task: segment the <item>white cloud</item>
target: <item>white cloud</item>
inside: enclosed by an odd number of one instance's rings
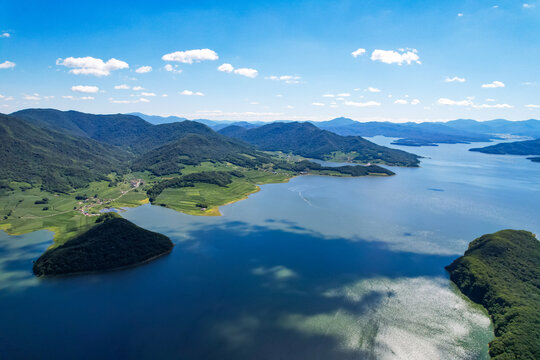
[[[347,101],[343,103],[348,106],[361,107],[371,107],[378,106],[382,105],[378,102],[374,101],[361,102]]]
[[[77,75],[81,74],[86,75],[92,75],[100,77],[110,75],[111,71],[129,68],[129,66],[126,62],[112,58],[105,62],[99,58],[87,57],[73,58],[75,57],[69,57],[65,59],[58,58],[55,64],[71,68],[69,72]]]
[[[523,3],[523,8],[534,8],[536,5],[533,4]]]
[[[147,103],[151,101],[145,98],[141,98],[137,101],[142,102],[144,102]]]
[[[336,95],[338,97],[349,97],[350,95],[350,93],[341,93]]]
[[[125,104],[132,103],[132,101],[126,100],[118,100],[110,99],[108,100],[112,103],[121,104]]]
[[[193,50],[181,51],[177,51],[172,53],[166,54],[162,56],[162,60],[167,61],[171,61],[184,63],[191,64],[195,62],[199,62],[209,60],[216,60],[219,58],[217,53],[215,51],[208,49],[195,49]]]
[[[6,69],[15,67],[17,65],[13,62],[9,61],[5,61],[2,63],[0,63],[0,69]]]
[[[441,98],[436,102],[441,105],[460,106],[468,106],[477,109],[498,108],[497,109],[513,108],[513,106],[508,104],[476,104],[472,101],[473,97],[466,98],[468,99],[455,101],[447,98]]]
[[[372,52],[371,59],[373,61],[380,61],[387,64],[396,64],[401,65],[405,63],[410,64],[414,62],[420,64],[419,57],[417,54],[417,50],[413,49],[405,51],[405,49],[401,49],[401,53],[391,50],[383,50],[377,49]]]
[[[180,95],[193,96],[203,96],[205,95],[201,92],[196,92],[189,90],[185,90],[181,92],[180,91]]]
[[[71,90],[75,92],[90,93],[97,93],[99,90],[100,89],[96,86],[76,85],[78,86],[72,86]]]
[[[160,96],[164,97],[168,97],[168,94],[163,94]]]
[[[418,99],[415,99],[411,100],[410,104],[412,105],[416,105],[420,103],[420,100]]]
[[[5,32],[1,34],[0,33],[0,38],[8,38],[12,35],[9,34],[11,33]]]
[[[483,84],[482,87],[483,88],[494,88],[505,87],[505,84],[503,82],[499,81],[494,81],[491,83],[487,84]]]
[[[295,107],[291,105],[287,105],[286,108],[288,109],[292,109]]]
[[[234,68],[231,64],[227,63],[221,64],[218,68],[219,71],[229,73],[233,72]]]
[[[240,75],[245,76],[250,78],[254,78],[258,76],[258,71],[254,69],[250,68],[239,68],[234,70],[234,73]]]
[[[377,88],[373,87],[369,87],[368,86],[367,91],[374,93],[382,92],[381,91],[381,90]]]
[[[314,102],[310,105],[317,106],[325,106],[325,104],[323,103],[318,102]]]
[[[137,91],[144,90],[144,88],[140,86],[134,86],[132,89],[132,90]]]
[[[33,101],[38,101],[42,99],[38,93],[35,93],[31,95],[24,95],[23,99]]]
[[[259,102],[255,101],[253,101],[248,104],[252,105],[259,105]]]
[[[530,108],[540,108],[540,105],[532,104],[528,104],[526,105],[525,106],[525,107]]]
[[[90,96],[84,96],[79,98],[82,100],[94,100],[94,97]]]
[[[321,96],[329,98],[333,98],[336,96],[333,94],[325,94]]]
[[[366,52],[366,49],[362,48],[358,48],[358,49],[352,52],[351,55],[355,58],[356,58],[362,55]]]
[[[152,97],[157,95],[154,93],[147,92],[143,92],[139,95],[143,96]]]
[[[271,76],[265,77],[265,79],[277,81],[284,81],[285,83],[292,84],[297,84],[301,78],[300,76],[292,75],[285,75],[277,76],[273,75]]]
[[[169,72],[176,73],[180,73],[184,70],[178,69],[178,65],[174,65],[174,66],[170,64],[166,64],[164,67],[165,70]]]
[[[462,17],[463,15],[463,13],[458,13],[457,15],[458,17]]]
[[[126,84],[120,84],[122,85],[118,85],[114,86],[114,89],[121,90],[126,90],[130,89],[130,86]]]
[[[450,77],[446,77],[444,81],[447,82],[458,82],[462,83],[466,81],[466,79],[464,78],[462,78],[455,76],[451,78]]]
[[[472,106],[473,104],[471,100],[462,100],[456,101],[446,98],[439,98],[437,102],[437,103],[442,105],[461,106]]]
[[[62,98],[69,99],[74,99],[74,97],[70,95],[66,95],[68,96],[62,96]]]
[[[408,101],[403,99],[397,99],[399,100],[395,100],[394,103],[395,104],[400,104],[405,105],[403,104],[408,104]]]
[[[496,99],[488,98],[487,98],[484,100],[488,102],[492,102],[496,101]]]
[[[135,70],[136,73],[141,73],[139,74],[151,72],[152,71],[152,67],[150,66],[142,66]]]

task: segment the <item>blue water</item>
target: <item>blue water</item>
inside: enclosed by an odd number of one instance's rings
[[[393,168],[397,175],[392,177],[340,178],[305,176],[292,179],[289,183],[265,185],[248,199],[222,208],[223,217],[193,217],[160,207],[144,205],[121,214],[140,226],[169,235],[176,245],[171,254],[141,267],[107,274],[42,280],[31,277],[31,263],[49,245],[53,235],[47,230],[21,236],[0,235],[0,359],[116,359],[120,358],[149,359],[165,358],[194,359],[485,359],[492,332],[486,313],[462,297],[450,283],[444,269],[476,236],[506,228],[525,229],[539,233],[540,166],[523,158],[468,152],[469,144],[404,149],[425,156],[419,169]],[[379,143],[389,144],[392,139],[374,138]]]

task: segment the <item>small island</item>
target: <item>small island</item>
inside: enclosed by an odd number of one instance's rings
[[[59,246],[51,249],[42,254],[34,264],[33,271],[36,276],[48,276],[71,275],[105,271],[111,271],[142,264],[172,252],[173,244],[167,236],[143,229],[113,213],[108,213],[98,217],[96,225],[89,230]]]
[[[469,150],[471,151],[480,152],[489,154],[510,155],[533,155],[535,156],[540,155],[540,138],[535,140],[517,141],[514,142],[502,143],[481,148],[473,148]],[[540,162],[540,158],[536,157],[531,157],[526,159],[528,159],[534,162]]]
[[[492,319],[495,331],[495,338],[490,344],[489,352],[492,359],[540,359],[540,243],[532,233],[526,231],[504,230],[493,234],[484,235],[471,242],[465,254],[446,267],[450,274],[450,278],[467,297],[486,308]]]

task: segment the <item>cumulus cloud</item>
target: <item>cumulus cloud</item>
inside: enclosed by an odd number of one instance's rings
[[[145,98],[141,98],[137,101],[142,102],[144,102],[147,103],[151,101]]]
[[[164,67],[165,70],[169,72],[176,73],[181,73],[183,70],[180,69],[179,70],[177,65],[166,64]]]
[[[100,89],[96,86],[76,85],[78,86],[72,86],[71,90],[75,92],[90,93],[97,93],[99,90]]]
[[[90,57],[81,57],[77,58],[69,57],[65,59],[58,58],[56,62],[56,65],[64,66],[70,68],[69,72],[77,75],[81,74],[86,75],[92,75],[100,77],[110,75],[111,71],[130,68],[127,62],[112,58],[105,62],[102,59]]]
[[[373,107],[382,105],[378,102],[374,101],[361,102],[347,101],[343,103],[348,106],[359,107]]]
[[[230,64],[228,63],[224,63],[218,67],[218,70],[222,72],[230,73],[234,71],[234,67]]]
[[[5,61],[2,63],[0,63],[0,69],[6,69],[15,67],[17,65],[13,62],[9,61]]]
[[[37,101],[41,100],[41,96],[37,93],[36,93],[29,95],[25,94],[23,97],[24,100]]]
[[[494,88],[505,87],[505,84],[503,82],[499,81],[493,81],[492,83],[484,84],[483,83],[482,88]]]
[[[139,95],[143,96],[152,97],[157,95],[154,93],[147,92],[143,92]]]
[[[420,104],[420,100],[418,99],[413,99],[410,103],[411,105],[415,105]]]
[[[5,32],[0,34],[0,38],[8,38],[12,35],[9,34],[11,33]]]
[[[466,79],[464,78],[462,78],[455,76],[451,78],[450,77],[446,77],[444,81],[447,82],[458,82],[462,83],[466,81]]]
[[[338,97],[349,97],[350,95],[350,93],[341,93],[336,95]]]
[[[524,106],[527,108],[540,108],[540,105],[532,104],[528,104]]]
[[[114,89],[121,90],[126,90],[130,89],[130,86],[126,84],[120,84],[122,85],[118,85],[114,86]]]
[[[201,92],[196,92],[189,90],[185,90],[181,92],[180,91],[180,95],[191,96],[203,96],[205,95]]]
[[[234,73],[240,75],[245,76],[250,78],[254,78],[258,76],[258,71],[254,69],[250,68],[239,68],[234,70]]]
[[[265,79],[277,81],[283,81],[288,84],[297,84],[301,78],[300,76],[292,75],[285,75],[277,76],[273,75],[271,76],[265,77]]]
[[[420,64],[421,64],[418,54],[416,49],[404,50],[406,49],[400,49],[398,53],[398,51],[388,50],[383,50],[377,49],[372,52],[371,59],[373,61],[380,61],[387,64],[395,64],[402,65],[405,63],[409,65],[414,62]]]
[[[82,100],[94,100],[94,97],[92,96],[84,96],[79,98]]]
[[[355,58],[356,58],[363,55],[365,52],[366,54],[366,49],[362,48],[358,48],[358,49],[352,52],[351,55]]]
[[[216,60],[219,58],[217,53],[215,51],[208,49],[196,49],[192,50],[182,51],[177,51],[172,53],[166,54],[162,56],[162,60],[167,61],[171,61],[190,64],[210,60]]]
[[[152,67],[150,66],[142,66],[135,70],[136,73],[141,73],[139,74],[151,72],[152,71]]]
[[[251,78],[254,78],[258,76],[258,72],[256,69],[248,68],[239,68],[235,69],[231,64],[225,63],[218,67],[218,70],[224,72],[228,73],[232,73],[244,76]],[[276,79],[280,79],[277,76]]]
[[[144,88],[140,86],[135,86],[132,88],[135,92],[136,91],[144,90]]]
[[[508,108],[513,108],[513,106],[505,103],[501,104],[480,104],[478,105],[474,104],[473,107],[478,109],[491,108],[503,109]]]
[[[329,98],[333,98],[336,96],[333,94],[325,94],[321,96]]]
[[[377,88],[373,87],[369,87],[368,86],[367,91],[374,93],[382,92],[381,91],[381,90]]]
[[[403,99],[397,99],[399,100],[395,100],[394,103],[395,104],[401,104],[403,105],[408,104],[408,101]]]
[[[323,103],[318,102],[314,102],[310,105],[317,106],[325,106],[325,104]]]

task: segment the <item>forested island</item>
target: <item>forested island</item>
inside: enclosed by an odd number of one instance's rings
[[[540,359],[540,243],[532,233],[526,231],[504,230],[493,234],[484,235],[471,242],[465,254],[446,267],[452,280],[467,297],[485,307],[492,318],[495,330],[495,338],[490,344],[489,352],[492,359],[501,360],[519,359],[526,360]]]
[[[33,271],[36,276],[49,276],[68,275],[115,270],[144,263],[171,252],[173,244],[167,236],[146,230],[115,214],[108,213],[98,217],[95,227],[57,247],[51,249],[42,254],[34,264]]]
[[[515,155],[540,155],[540,139],[535,140],[515,141],[516,142],[501,143],[494,145],[489,146],[482,148],[473,148],[469,150],[479,152],[490,154]],[[537,157],[527,158],[534,162],[539,162]]]

